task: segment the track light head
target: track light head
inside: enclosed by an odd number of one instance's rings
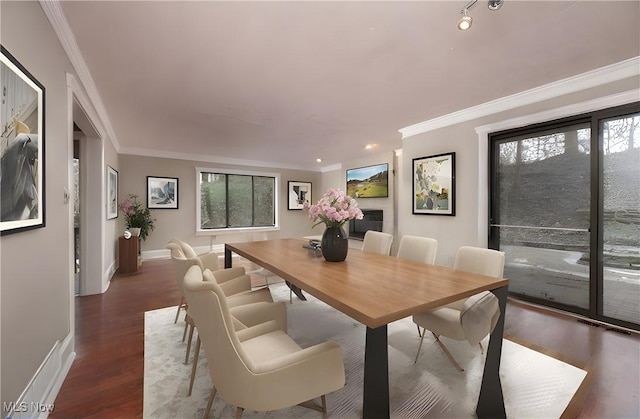
[[[457,27],[460,30],[465,31],[471,28],[473,19],[472,18],[472,17],[467,14],[467,8],[463,9],[463,17],[458,20]]]

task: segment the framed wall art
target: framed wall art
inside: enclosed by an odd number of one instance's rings
[[[347,190],[347,194],[353,198],[369,198],[388,197],[388,163],[351,169],[346,169]]]
[[[150,209],[178,209],[178,178],[164,177],[157,177],[147,176],[147,207]]]
[[[44,183],[45,161],[45,139],[44,132],[45,108],[45,88],[4,47],[0,45],[0,78],[2,86],[2,94],[0,124],[0,195],[0,234],[4,235],[37,228],[45,227],[45,187]]]
[[[110,166],[107,166],[107,219],[112,219],[118,217],[118,172]]]
[[[455,216],[455,152],[431,156],[417,158],[413,159],[413,214],[444,215]]]
[[[310,182],[288,181],[288,210],[302,210],[305,202],[311,205],[312,193],[312,183]]]

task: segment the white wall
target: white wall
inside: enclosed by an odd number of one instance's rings
[[[11,402],[17,399],[49,352],[55,348],[55,355],[66,359],[72,348],[59,346],[58,342],[69,342],[71,307],[70,273],[72,265],[70,250],[71,229],[68,204],[64,202],[64,189],[71,189],[68,166],[70,133],[65,74],[73,70],[39,4],[35,2],[4,2],[0,3],[1,32],[0,36],[2,43],[45,88],[45,181],[46,227],[0,237],[1,329],[1,378],[0,401]]]

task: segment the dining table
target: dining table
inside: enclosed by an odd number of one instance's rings
[[[225,267],[231,267],[234,253],[261,266],[366,326],[362,418],[390,418],[389,397],[388,344],[387,327],[389,323],[463,299],[484,291],[490,291],[498,298],[501,315],[489,339],[476,413],[479,418],[502,418],[506,417],[499,373],[508,285],[508,279],[492,277],[436,265],[350,248],[346,260],[339,262],[327,262],[318,250],[308,248],[308,240],[302,238],[286,238],[271,240],[225,244]]]

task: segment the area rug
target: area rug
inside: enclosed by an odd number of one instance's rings
[[[485,358],[478,347],[471,347],[468,343],[445,340],[448,347],[465,371],[461,373],[452,366],[431,335],[426,335],[418,363],[413,363],[420,339],[415,324],[407,318],[388,325],[390,400],[391,417],[396,418],[474,418]],[[143,418],[201,418],[212,386],[203,350],[201,352],[192,396],[187,396],[193,351],[190,355],[188,366],[184,364],[186,344],[182,342],[184,323],[181,318],[177,324],[173,324],[176,306],[145,313],[144,405]],[[347,316],[309,295],[306,302],[295,299],[289,304],[289,290],[282,282],[269,285],[275,301],[286,301],[288,309],[289,335],[304,347],[328,340],[336,341],[343,349],[346,378],[345,387],[326,396],[330,418],[360,418],[362,409],[362,392],[365,327]],[[507,416],[511,418],[559,418],[585,377],[586,371],[504,339],[500,372]],[[320,418],[321,413],[298,406],[271,412],[244,411],[243,418]],[[235,406],[228,405],[217,395],[210,418],[234,418]],[[486,349],[489,338],[482,343]]]

